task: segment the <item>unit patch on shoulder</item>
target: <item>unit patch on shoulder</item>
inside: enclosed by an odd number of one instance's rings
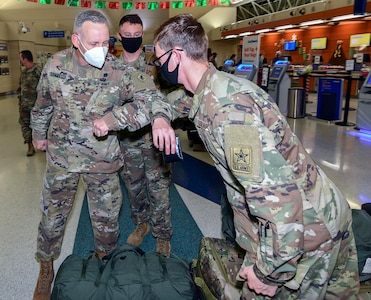
[[[251,173],[252,171],[252,167],[251,163],[252,159],[252,151],[251,147],[244,148],[240,147],[231,147],[230,149],[231,153],[230,154],[232,157],[232,168],[239,171],[244,172]]]
[[[248,180],[257,181],[262,181],[262,164],[263,158],[261,148],[262,149],[258,128],[250,125],[229,125],[224,128],[225,151],[227,162],[232,172],[239,177],[244,177]]]

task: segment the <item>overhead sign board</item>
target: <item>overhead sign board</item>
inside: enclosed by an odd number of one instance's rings
[[[250,36],[244,36],[243,38],[242,53],[242,63],[247,64],[252,64],[256,66],[259,66],[260,49],[260,35],[252,35]],[[256,75],[253,81],[256,83],[257,77]]]
[[[371,37],[371,33],[367,33],[363,34],[359,34],[351,35],[350,38],[350,47],[354,47],[369,46],[370,44]]]
[[[0,50],[5,51],[9,50],[8,49],[8,47],[6,43],[0,43]]]
[[[64,38],[65,36],[65,31],[43,31],[43,34],[44,38]]]

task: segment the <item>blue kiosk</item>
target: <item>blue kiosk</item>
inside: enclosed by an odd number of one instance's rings
[[[236,67],[234,75],[238,76],[239,77],[247,79],[251,81],[253,80],[255,76],[257,71],[257,67],[253,64],[249,64],[241,63]]]
[[[231,70],[230,70],[233,66],[234,65],[234,61],[232,60],[226,60],[226,62],[225,60],[222,68],[222,71],[229,73],[231,73]]]
[[[371,132],[371,72],[370,72],[364,82],[360,90],[358,98],[358,100],[359,98],[357,111],[356,126],[359,129]]]

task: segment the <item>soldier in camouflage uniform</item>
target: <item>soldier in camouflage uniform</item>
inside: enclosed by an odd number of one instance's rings
[[[32,143],[32,131],[30,127],[30,114],[33,107],[35,103],[37,97],[37,93],[36,88],[40,77],[41,71],[41,67],[33,62],[33,57],[32,52],[28,50],[24,50],[19,53],[19,57],[20,63],[24,68],[21,73],[19,81],[18,95],[19,103],[19,122],[21,125],[22,135],[24,139],[24,143],[28,145],[27,156],[32,156],[36,153]]]
[[[47,166],[41,198],[42,219],[39,225],[36,258],[40,264],[40,271],[33,299],[49,299],[51,285],[54,276],[53,261],[59,256],[66,222],[73,205],[80,177],[86,185],[89,209],[95,242],[96,257],[101,258],[116,248],[120,231],[118,220],[122,199],[118,170],[122,167],[123,159],[116,133],[111,134],[104,138],[94,136],[92,128],[93,120],[102,116],[117,106],[133,99],[141,100],[145,103],[153,98],[162,99],[150,77],[124,66],[112,55],[107,56],[109,37],[109,20],[98,11],[86,10],[76,16],[72,38],[73,47],[54,54],[47,62],[42,72],[38,88],[37,100],[32,112],[31,122],[33,131],[33,143],[38,150],[46,150]]]
[[[186,115],[193,121],[204,143],[225,183],[228,199],[233,209],[236,232],[236,242],[247,251],[238,277],[245,281],[242,292],[242,299],[356,299],[359,287],[357,256],[352,227],[351,210],[343,194],[315,163],[292,131],[271,97],[256,85],[248,81],[217,70],[207,63],[207,37],[201,25],[190,15],[185,14],[176,16],[163,24],[155,33],[154,42],[162,73],[170,79],[184,84],[185,88],[194,94],[194,98],[187,100],[180,95],[168,95],[168,100],[173,102],[172,110],[168,111],[162,107],[154,108],[153,136],[156,147],[163,148],[162,139],[170,127],[162,120],[160,126],[157,122],[166,115],[171,119]],[[167,140],[173,141],[173,136],[168,136]]]
[[[154,147],[151,132],[151,127],[147,126],[137,131],[132,133],[125,131],[120,132],[120,144],[124,159],[124,166],[120,172],[127,188],[130,202],[132,220],[137,226],[135,230],[128,236],[127,242],[135,246],[140,246],[144,237],[150,230],[150,225],[152,228],[152,234],[157,240],[156,252],[163,253],[167,258],[170,254],[170,240],[172,235],[171,216],[171,209],[169,195],[169,186],[171,179],[170,165],[164,162],[160,151]],[[143,27],[142,21],[138,15],[127,15],[122,17],[119,23],[119,31],[117,35],[123,46],[123,50],[120,60],[126,65],[151,75],[153,66],[147,65],[144,52],[142,50]]]

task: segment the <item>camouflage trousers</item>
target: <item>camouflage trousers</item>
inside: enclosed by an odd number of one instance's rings
[[[93,230],[96,251],[108,253],[116,248],[120,231],[118,221],[119,213],[122,203],[122,194],[119,181],[119,176],[117,172],[105,174],[81,173],[69,173],[64,169],[48,166],[46,172],[44,179],[44,185],[41,196],[41,205],[42,217],[38,229],[38,233],[36,259],[44,261],[55,259],[59,256],[64,233],[67,220],[73,206],[80,178],[82,179],[86,187],[89,211]]]
[[[359,288],[358,261],[356,247],[351,222],[344,222],[343,228],[339,228],[339,232],[349,232],[341,238],[317,241],[315,235],[310,242],[309,237],[307,243],[314,243],[317,245],[316,249],[305,253],[298,263],[297,268],[296,275],[293,281],[285,285],[278,288],[276,295],[272,298],[260,295],[249,289],[246,282],[244,282],[241,299],[247,300],[258,299],[300,300],[343,299],[357,299]],[[236,201],[231,203],[234,211],[234,222],[239,244],[246,252],[245,260],[249,263],[245,265],[252,265],[256,262],[259,242],[258,225],[250,215],[247,209],[247,206],[242,203],[244,196],[238,193],[231,188],[226,187],[229,201]]]
[[[143,137],[130,138],[126,138],[120,141],[121,147],[124,154],[124,165],[120,173],[127,189],[130,202],[132,220],[136,224],[144,222],[149,222],[152,228],[152,233],[155,238],[160,238],[166,240],[170,240],[172,235],[171,212],[171,208],[169,196],[169,186],[171,179],[171,170],[170,165],[163,162],[162,155],[160,151],[154,147],[150,133],[146,133]]]
[[[25,144],[32,143],[32,130],[30,127],[30,117],[31,109],[25,107],[19,106],[19,122],[21,126],[22,135],[24,140],[24,142]]]
[[[359,292],[358,265],[354,238],[351,237],[334,243],[332,250],[326,253],[319,254],[323,251],[320,250],[303,257],[300,264],[308,269],[298,290],[292,290],[284,286],[280,287],[273,298],[267,297],[253,293],[248,287],[246,281],[244,284],[241,299],[248,300],[256,299],[299,300],[320,300],[324,299],[329,300],[356,300]],[[325,249],[331,241],[322,243]],[[351,225],[349,229],[352,233]]]

